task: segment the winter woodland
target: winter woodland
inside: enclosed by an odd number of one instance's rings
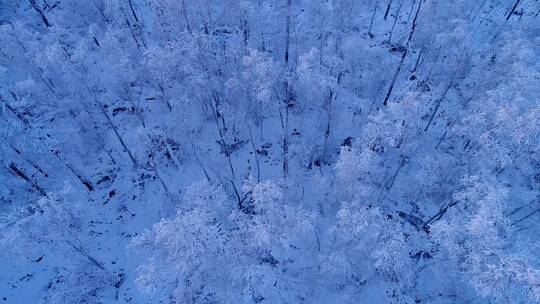
[[[540,0],[0,0],[0,303],[96,304],[101,303],[233,304],[266,303],[422,303],[539,303],[540,293]]]

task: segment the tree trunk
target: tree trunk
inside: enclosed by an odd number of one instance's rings
[[[509,20],[511,16],[512,16],[515,11],[521,0],[517,0],[509,13],[506,18],[506,20]]]
[[[397,77],[402,67],[409,49],[410,42],[414,33],[415,29],[417,25],[417,19],[421,8],[422,2],[423,1],[419,1],[419,5],[418,5],[412,25],[411,30],[406,43],[405,49],[401,57],[401,59],[397,69],[393,77],[387,92],[384,99],[383,104],[384,105],[386,106],[393,90]]]
[[[42,9],[38,7],[38,6],[35,0],[29,0],[29,2],[32,7],[40,17],[42,21],[46,27],[50,27],[51,25],[44,13]]]
[[[282,117],[283,139],[283,176],[286,178],[288,174],[288,157],[289,143],[288,139],[289,133],[288,129],[289,117],[289,104],[291,97],[291,90],[289,82],[289,77],[291,72],[290,67],[289,59],[290,49],[290,40],[291,6],[291,0],[287,0],[287,7],[286,30],[285,52],[284,57],[285,63],[287,70],[285,77],[284,88],[285,92],[284,96],[285,96],[283,103],[284,109],[284,117]]]
[[[18,168],[15,163],[10,163],[9,168],[11,171],[25,181],[38,191],[42,196],[47,196],[47,194],[45,190],[38,185],[36,181],[32,180],[27,174],[22,171],[22,169]]]
[[[105,108],[100,104],[98,106],[100,109],[107,122],[113,131],[124,150],[128,155],[134,166],[137,166],[137,162],[135,158],[132,153],[126,145],[124,141],[117,128],[112,121]]]

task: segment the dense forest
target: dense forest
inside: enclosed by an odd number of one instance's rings
[[[0,303],[135,303],[199,304],[242,303],[540,303],[540,0],[0,0]]]

